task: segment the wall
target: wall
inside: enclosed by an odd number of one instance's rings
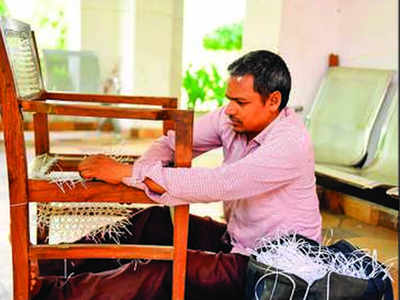
[[[134,92],[142,95],[165,96],[180,96],[180,91],[182,52],[183,0],[135,0],[135,40],[134,44],[135,62]]]
[[[119,70],[121,81],[122,92],[127,94],[161,96],[179,96],[180,90],[182,43],[183,0],[167,0],[163,1],[149,0],[82,0],[81,9],[82,36],[81,41],[82,49],[95,51],[99,57],[101,66],[102,80],[111,75],[116,66]]]
[[[343,65],[376,68],[398,69],[398,0],[354,0],[350,1],[346,0],[339,0],[339,30],[338,52],[341,57],[341,62]]]
[[[145,96],[174,96],[179,98],[180,92],[182,61],[183,11],[183,0],[86,0],[81,0],[82,49],[95,51],[99,57],[102,76],[102,80],[112,75],[113,69],[117,66],[121,89],[121,93],[125,94]],[[123,129],[146,124],[155,125],[148,121],[119,120]],[[160,121],[156,124],[161,126]]]
[[[267,49],[275,53],[279,51],[279,38],[281,25],[283,0],[246,0],[246,15],[244,19],[244,23],[243,46],[243,50],[246,52],[253,50],[263,49]]]
[[[327,68],[328,55],[333,52],[337,52],[338,30],[338,12],[337,1],[288,0],[284,2],[282,16],[282,23],[280,35],[279,50],[280,53],[287,63],[292,75],[292,89],[289,102],[290,105],[302,105],[304,108],[303,114],[309,111],[313,97],[316,93],[320,81]]]
[[[327,68],[328,55],[333,52],[339,54],[341,65],[345,66],[398,69],[398,5],[396,0],[346,0],[324,1],[296,0],[285,0],[282,9],[282,22],[279,45],[279,52],[286,60],[292,73],[293,79],[293,88],[289,104],[296,105],[303,105],[305,109],[303,116],[308,112],[321,80]]]
[[[81,16],[81,0],[70,0],[65,3],[66,8],[64,14],[65,12],[65,20],[68,25],[67,36],[67,45],[68,49],[76,51],[81,49],[81,18],[78,16]]]
[[[123,64],[124,47],[129,47],[130,33],[127,29],[133,29],[129,25],[129,18],[131,17],[129,9],[129,0],[116,0],[112,1],[104,0],[81,0],[81,50],[93,50],[99,57],[101,73],[101,79],[103,80],[111,75],[113,68],[117,67],[120,69]],[[131,86],[130,80],[123,85]]]

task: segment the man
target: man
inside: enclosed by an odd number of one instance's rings
[[[186,299],[242,299],[243,295],[249,248],[254,248],[258,239],[267,236],[295,232],[319,242],[321,231],[321,220],[315,188],[313,149],[310,138],[300,119],[287,105],[291,84],[290,74],[284,61],[277,55],[267,51],[253,51],[236,60],[227,68],[230,74],[226,95],[230,102],[227,106],[205,116],[195,123],[194,130],[193,152],[195,156],[218,147],[223,147],[224,159],[223,165],[214,169],[194,168],[168,168],[168,162],[172,161],[174,152],[174,132],[170,131],[168,135],[157,140],[134,166],[120,163],[107,157],[98,155],[87,158],[78,167],[83,178],[96,178],[113,184],[122,183],[141,188],[156,202],[170,206],[188,203],[223,201],[224,213],[227,224],[218,223],[208,218],[190,217],[188,250]],[[171,263],[155,261],[145,264],[130,263],[119,265],[114,261],[98,260],[97,263],[82,261],[76,262],[73,271],[80,274],[70,278],[67,283],[59,280],[46,279],[39,295],[44,299],[77,299],[169,299],[171,282]],[[131,218],[133,235],[123,237],[121,243],[141,243],[172,244],[172,226],[168,207],[153,207],[136,214]]]

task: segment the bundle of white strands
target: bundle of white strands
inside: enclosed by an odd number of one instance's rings
[[[48,180],[52,183],[55,183],[64,194],[66,192],[66,188],[71,190],[79,183],[85,186],[84,184],[86,180],[82,178],[78,172],[68,171],[63,171],[57,164],[58,159],[57,156],[51,156],[47,154],[41,154],[43,155],[36,156],[34,160],[30,163],[29,168],[29,177],[33,179],[39,179]],[[112,158],[121,163],[128,161],[128,157],[116,151],[111,151],[113,152],[103,154]],[[55,167],[58,168],[58,171],[50,170]]]
[[[256,248],[257,250],[249,249],[251,254],[255,256],[257,261],[269,266],[271,266],[283,272],[293,274],[306,281],[310,285],[317,280],[332,272],[361,279],[369,279],[374,278],[379,274],[384,273],[383,280],[387,277],[391,278],[389,272],[390,264],[387,268],[377,261],[377,254],[375,250],[371,255],[360,250],[356,250],[350,254],[345,256],[343,253],[334,251],[326,247],[312,245],[304,239],[299,238],[294,235],[286,235],[274,239],[268,238],[262,238]]]
[[[86,180],[82,178],[78,172],[70,171],[52,171],[47,175],[47,179],[49,179],[51,183],[55,183],[64,194],[66,192],[65,187],[71,190],[74,188],[76,184],[80,183],[81,185],[85,187],[85,182]]]
[[[35,157],[33,161],[30,162],[28,170],[29,176],[30,178],[35,179],[49,179],[48,175],[49,171],[57,162],[57,157],[48,155],[49,154],[43,154]]]
[[[84,185],[85,179],[82,178],[78,172],[70,172],[62,171],[60,167],[58,167],[57,163],[58,159],[57,156],[51,156],[47,154],[41,154],[43,155],[36,156],[33,161],[29,165],[29,178],[34,179],[38,179],[47,180],[51,182],[56,184],[63,193],[67,192],[65,188],[72,189],[76,184],[81,183]],[[55,166],[60,171],[51,171]]]
[[[132,215],[133,204],[107,203],[55,203],[42,203],[38,205],[38,213],[35,220],[39,228],[43,228],[50,227],[52,233],[50,242],[54,243],[65,242],[71,242],[83,236],[96,242],[100,242],[106,238],[112,238],[117,244],[121,235],[128,234],[132,234],[127,227],[130,225],[129,219]],[[86,180],[82,178],[78,172],[69,172],[63,171],[57,165],[58,157],[44,154],[36,157],[29,165],[29,178],[36,179],[46,180],[57,185],[60,190],[65,193],[74,188],[78,183],[85,187]],[[120,162],[125,162],[128,158],[114,151],[111,153],[104,154]],[[60,171],[51,171],[58,168]]]

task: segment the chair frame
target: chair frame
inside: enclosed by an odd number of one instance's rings
[[[128,259],[143,258],[173,261],[173,276],[172,299],[177,300],[184,299],[186,267],[189,209],[188,205],[174,206],[174,229],[172,246],[136,245],[86,245],[74,244],[52,245],[31,245],[29,235],[29,202],[102,202],[155,203],[148,198],[143,191],[122,184],[113,185],[102,182],[86,182],[86,188],[78,186],[68,193],[62,193],[56,185],[43,180],[28,179],[27,164],[22,115],[21,111],[33,113],[35,148],[36,154],[51,153],[48,123],[48,114],[88,117],[86,116],[116,118],[151,120],[160,120],[164,122],[164,134],[170,129],[176,129],[175,167],[190,167],[192,158],[192,143],[193,111],[177,110],[177,99],[165,97],[140,97],[47,92],[44,88],[38,93],[25,98],[19,98],[7,47],[5,35],[2,28],[0,40],[0,93],[1,113],[4,126],[4,134],[9,184],[10,212],[10,235],[12,250],[14,289],[14,300],[30,300],[29,286],[30,282],[30,272],[39,259],[88,258],[123,258]],[[102,103],[148,104],[161,106],[161,109],[138,109],[96,105],[64,104],[63,101],[73,102]],[[83,155],[57,154],[63,170],[75,170]],[[34,35],[27,24],[13,20],[7,20],[15,28],[28,32],[34,45],[34,53],[39,65],[39,74],[42,81],[38,55]],[[49,99],[57,100],[63,104],[45,102]]]

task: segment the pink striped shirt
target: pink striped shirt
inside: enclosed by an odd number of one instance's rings
[[[193,152],[194,157],[217,147],[223,147],[224,161],[222,165],[213,169],[205,168],[170,168],[164,166],[174,158],[174,131],[169,131],[168,136],[160,137],[134,165],[132,177],[122,179],[125,184],[144,189],[148,196],[158,203],[169,205],[223,201],[225,218],[233,247],[232,252],[248,255],[247,248],[253,248],[259,238],[289,232],[295,232],[320,242],[321,236],[321,219],[316,191],[314,171],[314,157],[311,140],[300,118],[289,108],[283,109],[277,118],[248,143],[245,135],[234,132],[224,111],[224,107],[199,119],[194,125]],[[161,195],[152,192],[142,183],[147,176],[168,191]]]

